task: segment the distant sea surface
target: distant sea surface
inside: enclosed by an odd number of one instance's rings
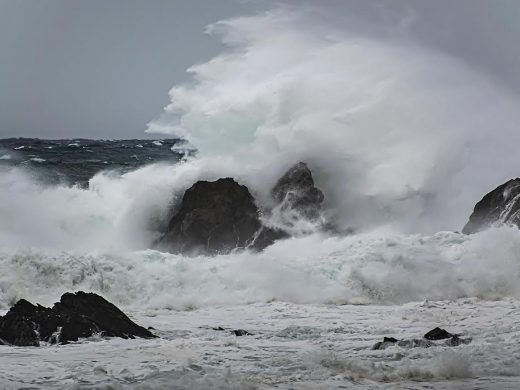
[[[88,186],[88,180],[100,171],[109,170],[124,173],[148,164],[164,161],[173,162],[178,161],[194,151],[185,148],[185,142],[178,139],[145,140],[141,139],[115,140],[67,139],[7,138],[0,140],[0,168],[17,166],[26,168],[41,181],[50,184],[62,184]]]

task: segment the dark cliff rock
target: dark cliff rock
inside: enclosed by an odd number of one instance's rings
[[[520,178],[515,178],[503,184],[484,196],[482,200],[477,203],[470,217],[469,221],[464,227],[462,232],[466,234],[471,234],[482,230],[494,224],[512,224],[520,227]]]
[[[259,211],[252,196],[246,186],[239,184],[231,178],[224,178],[213,182],[199,181],[185,192],[179,209],[170,222],[166,233],[158,243],[159,248],[178,253],[195,253],[212,254],[225,253],[238,248],[244,248],[248,246],[262,226],[259,216]]]
[[[271,194],[275,201],[281,205],[283,211],[292,210],[299,214],[300,216],[310,220],[316,220],[319,216],[321,209],[321,205],[324,199],[322,191],[315,187],[314,181],[310,170],[305,162],[299,162],[288,170],[278,181],[271,191]]]
[[[97,334],[108,337],[132,338],[136,337],[151,338],[156,337],[148,330],[134,323],[118,308],[100,296],[92,293],[77,292],[76,294],[67,293],[62,296],[60,301],[51,308],[47,308],[39,305],[34,305],[23,299],[17,302],[4,317],[0,317],[0,343],[21,346],[39,346],[41,341],[56,344],[64,344]]]

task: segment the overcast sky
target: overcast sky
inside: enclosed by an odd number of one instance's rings
[[[145,137],[146,124],[160,113],[169,100],[168,91],[173,85],[188,80],[186,70],[190,65],[209,59],[222,49],[217,39],[204,34],[204,26],[217,20],[263,11],[283,2],[297,8],[304,5],[304,1],[187,0],[0,0],[0,137],[29,136],[65,138],[83,137],[104,138],[134,138]],[[353,33],[386,37],[397,32],[396,39],[413,40],[419,44],[438,49],[465,61],[515,93],[520,93],[520,0],[395,0],[391,1],[353,0],[323,0],[305,2],[322,9],[337,26]]]

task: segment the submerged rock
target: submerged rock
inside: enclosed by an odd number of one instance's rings
[[[134,323],[118,308],[100,296],[92,293],[78,292],[64,294],[59,301],[51,308],[35,305],[23,299],[19,300],[4,317],[0,317],[0,341],[6,344],[21,346],[39,346],[42,341],[53,344],[64,344],[97,334],[108,337],[135,338],[133,337],[151,338],[156,337],[148,330]]]
[[[213,182],[205,181],[198,181],[185,192],[179,209],[170,221],[166,234],[158,241],[158,246],[171,252],[212,254],[225,253],[238,248],[244,248],[251,244],[256,234],[262,226],[259,216],[259,211],[247,187],[239,184],[231,178],[224,178]]]
[[[392,337],[384,337],[383,341],[373,345],[372,350],[383,350],[391,346],[397,345],[398,347],[405,348],[429,348],[435,346],[446,346],[455,347],[464,344],[469,344],[473,340],[470,338],[463,339],[456,335],[450,333],[443,329],[437,327],[423,335],[423,339],[405,339],[399,340]],[[434,343],[440,340],[445,340],[445,343]]]
[[[236,330],[232,330],[231,333],[238,337],[252,335],[251,333],[245,330],[241,329],[234,329]]]
[[[471,234],[482,230],[494,224],[510,224],[520,226],[520,178],[515,178],[501,185],[483,197],[476,205],[469,219],[469,221],[464,227],[462,232],[466,234]]]
[[[463,339],[456,335],[453,335],[452,337],[445,341],[445,343],[448,347],[449,346],[455,347],[463,344],[467,344],[471,343],[472,339],[473,338],[469,338]]]
[[[399,346],[405,348],[428,348],[434,345],[433,343],[427,340],[421,339],[409,339],[405,340],[401,340],[396,344]]]

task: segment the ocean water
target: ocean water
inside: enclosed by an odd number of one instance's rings
[[[515,389],[520,387],[520,356],[517,345],[520,329],[520,237],[517,227],[500,226],[469,236],[460,233],[476,202],[496,186],[519,174],[520,115],[516,96],[467,63],[412,43],[335,30],[306,11],[283,8],[261,14],[221,21],[208,27],[207,32],[224,43],[222,53],[189,69],[191,80],[170,89],[171,103],[148,126],[148,133],[160,133],[163,140],[0,140],[0,312],[5,313],[20,297],[48,306],[67,291],[95,291],[113,302],[143,326],[152,326],[161,338],[152,340],[91,339],[68,345],[37,348],[0,347],[0,388],[60,389],[344,389]],[[273,206],[268,193],[283,171],[298,161],[306,161],[325,196],[322,220],[352,234],[327,234],[304,222],[294,228],[293,237],[276,243],[261,253],[239,252],[212,257],[187,257],[153,250],[150,245],[159,237],[185,190],[197,181],[231,177],[248,186],[262,210]],[[451,347],[370,349],[384,337],[417,338],[437,326],[473,339],[470,344]],[[252,335],[237,337],[228,331],[243,328]],[[276,215],[264,214],[265,223],[276,223]]]
[[[0,212],[14,219],[1,221],[0,276],[0,312],[5,313],[20,297],[49,306],[65,292],[81,290],[99,293],[123,309],[142,326],[153,326],[160,340],[108,340],[95,338],[64,346],[44,346],[40,348],[1,347],[0,388],[135,389],[177,388],[184,389],[402,388],[467,389],[517,388],[519,384],[520,358],[515,341],[520,333],[520,235],[515,227],[494,228],[472,236],[446,231],[433,234],[404,234],[382,230],[332,237],[319,232],[279,242],[260,253],[241,252],[213,257],[186,257],[148,249],[166,220],[182,182],[187,187],[198,160],[183,161],[178,156],[165,154],[165,160],[123,172],[119,163],[95,174],[86,185],[47,182],[47,172],[22,164],[8,165],[1,174],[3,203]],[[469,345],[409,349],[395,346],[379,352],[370,348],[384,337],[418,338],[436,325],[474,339]],[[113,159],[132,159],[134,148],[121,147]],[[237,337],[229,332],[234,329],[245,329],[252,335]],[[74,178],[64,163],[61,174]],[[41,156],[33,140],[30,153]],[[95,169],[83,161],[83,170]]]

